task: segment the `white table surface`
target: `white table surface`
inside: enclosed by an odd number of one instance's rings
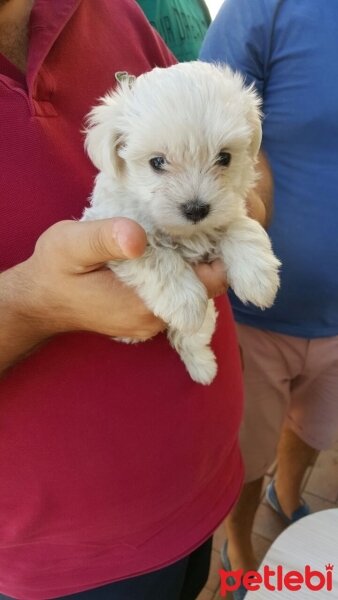
[[[333,588],[331,592],[326,589],[311,592],[304,583],[299,591],[292,591],[285,588],[281,591],[268,591],[262,583],[260,590],[254,591],[248,591],[244,600],[338,600],[338,509],[331,509],[312,514],[289,526],[274,542],[264,558],[259,569],[261,574],[264,565],[268,565],[270,569],[276,570],[277,565],[283,565],[284,572],[295,570],[304,573],[304,565],[310,565],[311,569],[326,573],[325,565],[329,563],[334,564],[333,575]],[[269,580],[274,584],[274,577]],[[317,579],[313,582],[318,583]]]

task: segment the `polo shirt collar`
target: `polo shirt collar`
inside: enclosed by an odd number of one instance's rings
[[[31,12],[29,24],[29,45],[26,75],[21,72],[0,53],[0,76],[4,77],[10,81],[19,83],[22,87],[27,87],[31,96],[35,80],[40,68],[49,52],[52,46],[66,24],[71,17],[82,0],[36,0]]]
[[[26,79],[28,89],[31,94],[37,74],[56,39],[79,5],[82,0],[36,0],[31,13],[30,20],[30,35]]]

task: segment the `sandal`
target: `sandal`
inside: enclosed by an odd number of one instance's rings
[[[273,479],[267,486],[265,494],[266,500],[270,506],[283,520],[287,525],[289,525],[310,514],[310,509],[307,503],[302,499],[300,505],[292,514],[290,519],[284,512],[279,502],[275,487],[275,483]]]
[[[231,571],[233,570],[227,554],[227,542],[224,542],[220,552],[222,565],[225,571]],[[244,600],[247,590],[242,583],[238,589],[231,592],[233,600]],[[230,585],[234,585],[235,581],[233,577],[229,576],[227,579]]]

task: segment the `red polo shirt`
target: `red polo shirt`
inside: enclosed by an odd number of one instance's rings
[[[236,438],[241,414],[241,378],[233,322],[227,299],[219,301],[220,316],[213,342],[219,365],[219,373],[212,385],[205,387],[192,382],[176,352],[171,349],[164,334],[140,345],[125,345],[96,334],[74,333],[58,336],[11,371],[0,383],[0,593],[23,600],[44,600],[78,592],[162,567],[183,557],[203,542],[224,518],[238,495],[243,472]],[[84,116],[100,96],[114,84],[114,72],[124,70],[136,75],[157,65],[169,65],[173,59],[132,0],[37,0],[31,16],[29,57],[27,76],[22,76],[4,57],[0,56],[1,190],[0,215],[0,271],[28,258],[40,233],[57,220],[80,216],[93,184],[94,170],[83,151],[82,129]]]

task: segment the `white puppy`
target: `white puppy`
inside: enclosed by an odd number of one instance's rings
[[[148,235],[148,244],[145,254],[139,259],[108,262],[109,266],[123,282],[135,288],[148,307],[168,324],[168,338],[181,357],[192,379],[206,385],[214,379],[217,369],[215,357],[209,345],[215,328],[216,313],[213,301],[208,299],[206,289],[197,277],[191,265],[221,257],[224,262],[228,282],[240,299],[263,308],[272,306],[279,284],[278,269],[280,264],[272,251],[268,236],[260,225],[246,215],[246,196],[256,179],[254,166],[261,141],[259,101],[253,89],[244,87],[242,78],[227,68],[199,62],[192,62],[154,70],[137,78],[133,84],[127,76],[115,90],[107,94],[89,116],[86,145],[89,156],[99,170],[89,208],[84,211],[83,221],[118,216],[130,217],[143,226]]]

